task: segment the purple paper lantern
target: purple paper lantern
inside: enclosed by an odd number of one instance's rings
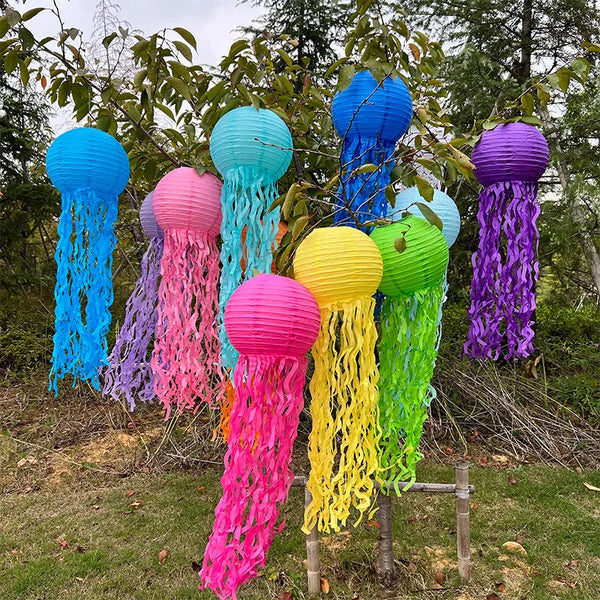
[[[152,209],[153,191],[143,201],[140,211],[140,221],[142,228],[149,239],[149,244],[141,262],[141,274],[126,304],[126,312],[123,324],[118,334],[109,359],[109,364],[104,374],[103,394],[110,396],[116,400],[123,398],[128,402],[130,410],[134,411],[136,399],[146,402],[154,400],[154,377],[151,367],[149,354],[152,350],[157,321],[158,286],[160,274],[160,263],[163,252],[164,232],[155,219]]]
[[[484,134],[472,153],[471,159],[475,167],[475,176],[484,187],[479,196],[478,218],[480,229],[478,251],[471,257],[474,271],[471,289],[471,305],[469,311],[469,333],[464,352],[472,358],[497,360],[502,354],[505,359],[516,359],[526,357],[532,353],[534,336],[532,316],[536,306],[536,282],[540,271],[537,256],[539,234],[536,223],[541,208],[537,200],[538,182],[548,165],[549,149],[544,136],[533,126],[519,122],[501,124]]]

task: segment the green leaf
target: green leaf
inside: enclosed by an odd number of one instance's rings
[[[586,78],[590,67],[589,63],[584,57],[579,57],[571,62],[570,68],[576,73]]]
[[[551,97],[548,88],[544,84],[540,84],[536,86],[538,99],[542,106],[546,106],[550,100]]]
[[[117,36],[117,32],[112,32],[102,40],[102,45],[106,48],[108,48],[112,42]]]
[[[337,69],[339,67],[345,63],[348,59],[347,57],[342,57],[333,63],[327,70],[323,78],[327,78],[331,76]]]
[[[147,74],[147,69],[142,69],[136,73],[133,79],[134,87],[137,89],[141,89],[142,86]]]
[[[241,52],[249,47],[248,40],[238,40],[231,45],[228,57],[232,58]]]
[[[433,202],[434,190],[430,183],[424,178],[418,175],[413,176],[420,195],[423,198],[428,202]]]
[[[292,237],[294,240],[298,238],[308,223],[309,219],[309,215],[305,215],[298,217],[295,222],[292,229]]]
[[[39,7],[28,10],[22,16],[22,21],[26,21],[34,17],[41,12],[45,10],[47,10],[43,7]]]
[[[23,86],[27,86],[27,85],[29,81],[30,74],[26,64],[24,62],[20,62],[19,66],[20,70],[20,75]]]
[[[5,17],[9,24],[12,28],[20,22],[22,18],[20,13],[12,8],[8,8],[5,13]]]
[[[558,79],[558,84],[561,90],[566,93],[568,89],[570,82],[571,78],[571,74],[566,68],[562,68],[557,71],[556,76]]]
[[[492,121],[486,120],[482,125],[483,129],[486,130],[492,130],[496,127],[498,123],[494,121]]]
[[[6,17],[2,17],[1,19],[0,17],[0,37],[4,37],[10,28],[10,26]]]
[[[357,169],[352,172],[352,175],[365,174],[371,173],[377,171],[380,167],[374,164],[368,163],[362,165]]]
[[[405,238],[403,237],[399,237],[394,240],[394,247],[397,252],[401,254],[402,253],[407,249],[407,243]]]
[[[532,95],[526,92],[521,98],[521,104],[525,112],[530,115],[533,113],[534,109],[535,103],[534,99]]]
[[[441,220],[437,214],[426,204],[421,202],[416,202],[415,204],[419,209],[423,215],[431,225],[435,226],[441,231],[443,231],[443,224]]]
[[[521,121],[525,123],[537,126],[542,126],[543,124],[542,120],[535,116],[524,116],[520,118],[520,122]]]
[[[180,79],[173,77],[167,77],[166,81],[175,89],[175,91],[188,100],[191,100],[191,95],[190,90],[186,83]]]
[[[288,220],[292,212],[293,206],[296,196],[299,187],[297,183],[293,183],[290,187],[285,197],[282,208],[282,212],[284,220]]]
[[[279,55],[286,64],[286,65],[290,67],[294,64],[291,58],[288,53],[286,53],[283,49],[279,48],[276,50]]]
[[[5,56],[4,61],[4,65],[6,73],[10,75],[14,71],[17,66],[18,58],[18,53],[16,49],[13,49]]]
[[[336,87],[337,91],[342,91],[347,88],[350,84],[355,74],[356,70],[355,65],[344,65],[340,70],[337,85]]]
[[[190,62],[192,62],[193,58],[192,52],[189,46],[186,44],[180,41],[173,41],[174,44],[181,54]]]
[[[179,27],[175,27],[173,30],[179,34],[186,42],[196,50],[197,50],[197,43],[195,38],[193,34],[187,30],[183,28]]]

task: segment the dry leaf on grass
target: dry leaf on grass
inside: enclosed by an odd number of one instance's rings
[[[128,492],[127,490],[126,496],[127,498],[131,498],[136,492],[135,490],[129,490]]]
[[[589,490],[591,491],[600,492],[600,488],[592,485],[586,482],[583,482],[584,486]]]
[[[283,592],[278,595],[278,600],[293,600],[293,596],[291,592],[287,591],[285,592]]]
[[[164,564],[167,558],[168,554],[168,553],[166,549],[162,549],[159,553],[158,556],[158,560],[160,564]]]
[[[330,588],[328,580],[325,578],[321,577],[320,580],[320,588],[322,593],[327,594],[329,593]]]
[[[527,551],[525,549],[520,543],[516,542],[508,541],[509,542],[505,542],[502,546],[506,551],[515,553],[519,553],[525,555],[527,555]]]

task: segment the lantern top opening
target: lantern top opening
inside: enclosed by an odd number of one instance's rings
[[[357,229],[345,226],[316,229],[310,233],[297,249],[294,261],[294,275],[297,280],[308,288],[315,297],[320,307],[353,301],[371,296],[377,289],[381,279],[383,270],[382,259],[377,247],[368,235]]]
[[[303,356],[312,346],[317,337],[320,326],[320,312],[316,301],[312,295],[304,286],[290,278],[269,274],[260,274],[246,281],[234,291],[225,309],[224,320],[225,328],[230,341],[239,353],[244,355]]]
[[[179,229],[204,232],[216,236],[219,232],[222,218],[220,197],[222,185],[219,179],[209,172],[205,172],[201,175],[194,169],[190,167],[180,167],[166,174],[160,181],[154,191],[152,199],[152,209],[158,225],[164,230],[173,229]]]
[[[48,175],[53,185],[62,193],[86,189],[90,189],[102,196],[114,197],[119,195],[125,188],[129,179],[130,168],[127,154],[117,140],[107,133],[93,128],[81,127],[67,131],[56,138],[49,147],[46,157],[46,166]]]
[[[480,140],[472,151],[471,160],[475,167],[474,175],[480,183],[485,186],[508,181],[523,181],[534,182],[539,180],[548,166],[549,158],[549,148],[546,140],[541,132],[533,126],[522,122],[513,122],[498,125],[495,129],[484,132]]]
[[[388,296],[412,295],[420,290],[429,288],[441,282],[446,272],[448,261],[448,245],[439,229],[424,219],[414,216],[410,216],[390,225],[375,228],[371,234],[371,238],[377,246],[381,254],[383,262],[383,275],[378,289]],[[406,241],[406,249],[399,253],[395,246],[395,241],[403,237]]]
[[[361,71],[356,73],[349,87],[335,95],[332,104],[332,117],[335,129],[340,137],[355,137],[378,140],[385,142],[396,142],[405,134],[411,122],[413,109],[411,95],[405,83],[399,78],[386,77],[380,84],[369,71]]]
[[[260,177],[272,182],[276,181],[284,175],[288,168],[292,158],[292,140],[290,132],[283,120],[273,111],[265,109],[256,109],[250,105],[231,110],[218,120],[214,128],[210,140],[210,153],[216,168],[225,178],[230,173],[243,169],[255,171],[255,176]]]

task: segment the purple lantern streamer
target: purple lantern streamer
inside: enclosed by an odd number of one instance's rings
[[[134,411],[136,398],[145,402],[151,401],[155,398],[154,387],[154,378],[149,358],[156,328],[157,318],[158,285],[160,274],[160,263],[163,252],[163,231],[157,223],[152,212],[152,192],[143,202],[140,212],[140,218],[143,229],[151,240],[141,262],[141,274],[127,302],[124,322],[117,336],[105,374],[103,393],[119,400],[123,395],[129,404],[130,410]]]
[[[474,358],[498,360],[502,356],[506,359],[524,358],[532,354],[534,333],[532,317],[536,306],[536,284],[539,273],[539,263],[537,257],[539,234],[536,223],[541,210],[537,201],[538,181],[548,164],[549,150],[543,135],[530,125],[518,122],[505,124],[485,133],[472,154],[477,180],[485,186],[479,197],[478,219],[480,230],[478,250],[472,257],[473,271],[468,339],[464,348],[465,354]]]

